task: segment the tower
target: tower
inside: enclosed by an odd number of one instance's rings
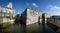
[[[12,9],[12,3],[10,2],[5,6]]]

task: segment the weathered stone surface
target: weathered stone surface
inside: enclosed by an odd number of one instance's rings
[[[14,9],[10,8],[4,6],[0,6],[0,23],[8,23],[12,21],[10,21],[12,18],[13,14],[13,10]],[[11,6],[12,8],[12,5],[8,5]]]
[[[40,12],[37,10],[31,9],[27,9],[27,18],[26,25],[32,24],[38,22],[39,16],[41,20],[42,16],[42,12]]]
[[[42,20],[43,16],[42,18],[43,12],[36,10],[30,8],[26,8],[26,10],[21,14],[21,18],[23,22],[25,25],[29,25],[35,23],[42,23]],[[47,14],[46,14],[45,15],[44,17],[46,18],[51,16]]]

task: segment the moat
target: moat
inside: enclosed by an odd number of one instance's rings
[[[15,24],[4,27],[0,27],[0,33],[55,33],[58,28],[55,26],[48,24],[40,24],[36,23],[31,25],[26,26],[22,24],[16,23]]]

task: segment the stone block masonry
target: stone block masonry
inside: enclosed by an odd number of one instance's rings
[[[42,23],[42,18],[43,12],[30,8],[26,8],[24,12],[21,14],[21,18],[22,20],[21,21],[26,25],[28,25],[36,23]],[[49,14],[45,14],[46,16],[45,17]]]

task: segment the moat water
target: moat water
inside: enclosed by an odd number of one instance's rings
[[[10,25],[6,27],[0,27],[0,33],[55,33],[57,29],[56,27],[55,29],[55,26],[47,24],[40,24],[36,23],[31,25],[26,26],[21,24],[16,24]]]

